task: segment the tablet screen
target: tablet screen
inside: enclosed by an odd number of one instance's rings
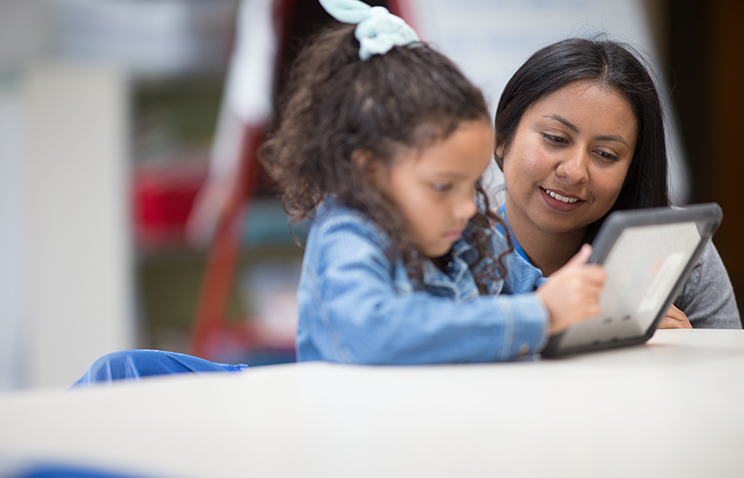
[[[600,301],[602,312],[599,316],[576,325],[566,330],[561,340],[561,347],[569,348],[589,343],[601,343],[641,336],[649,329],[695,251],[701,239],[696,222],[686,222],[656,225],[628,227],[622,231],[603,263],[607,274],[607,280]]]

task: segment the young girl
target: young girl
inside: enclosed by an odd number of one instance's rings
[[[280,106],[278,123],[259,153],[264,165],[285,189],[283,204],[296,221],[312,218],[313,222],[307,241],[299,290],[298,359],[373,364],[393,364],[496,361],[539,352],[549,336],[573,323],[599,313],[598,301],[605,279],[600,266],[584,264],[591,250],[588,245],[547,282],[539,271],[512,250],[509,239],[496,232],[497,217],[491,211],[479,179],[493,156],[493,137],[487,105],[480,91],[444,56],[421,42],[405,23],[379,6],[373,8],[354,0],[320,2],[338,20],[358,26],[341,26],[322,33],[298,57],[286,98]]]
[[[380,7],[372,8],[355,0],[321,0],[327,11],[339,20],[359,25],[337,27],[322,34],[299,55],[288,93],[280,107],[278,124],[259,153],[266,167],[285,188],[284,207],[298,221],[312,217],[299,290],[298,360],[323,360],[352,363],[393,364],[496,361],[540,352],[549,335],[600,312],[598,300],[605,281],[602,267],[584,264],[592,251],[588,245],[546,282],[540,271],[514,252],[509,239],[496,232],[495,225],[503,224],[491,210],[479,179],[493,156],[493,131],[484,97],[446,57],[418,41],[415,33],[401,20]],[[75,385],[82,385],[170,373],[242,371],[246,365],[220,364],[181,354],[149,350],[110,353],[96,361]]]

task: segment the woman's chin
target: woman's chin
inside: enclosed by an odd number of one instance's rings
[[[584,220],[580,224],[570,223],[564,219],[558,220],[552,220],[545,218],[547,219],[537,219],[532,222],[537,228],[536,234],[542,233],[551,235],[552,236],[572,236],[574,235],[583,237],[587,225],[584,225]]]

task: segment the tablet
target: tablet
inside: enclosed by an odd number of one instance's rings
[[[717,203],[709,203],[680,208],[667,207],[613,212],[605,220],[593,243],[593,254],[589,261],[604,265],[607,276],[605,287],[600,299],[601,315],[574,325],[551,337],[541,355],[548,357],[602,349],[644,342],[652,336],[670,306],[681,290],[704,248],[721,223],[723,212]]]

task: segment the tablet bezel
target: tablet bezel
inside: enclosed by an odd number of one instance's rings
[[[616,211],[610,214],[605,220],[592,244],[593,252],[589,262],[601,264],[605,261],[614,245],[624,229],[631,227],[670,224],[695,221],[701,238],[694,251],[656,317],[644,334],[634,337],[606,342],[593,342],[584,345],[562,348],[560,344],[565,331],[550,337],[547,345],[541,353],[542,357],[554,357],[641,343],[649,340],[665,316],[666,312],[680,292],[708,242],[720,225],[723,217],[722,208],[716,203],[706,203],[679,208],[669,207]]]

